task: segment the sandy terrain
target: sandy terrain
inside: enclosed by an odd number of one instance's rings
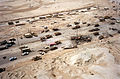
[[[8,40],[13,37],[17,39],[16,44],[14,46],[4,50],[0,51],[0,68],[5,67],[7,71],[0,73],[0,79],[120,79],[120,32],[119,34],[120,28],[120,5],[116,4],[117,3],[112,3],[107,0],[12,0],[4,2],[0,2],[0,41],[4,40]],[[81,41],[77,48],[69,49],[64,49],[65,46],[70,46],[74,45],[75,42],[70,40],[72,35],[73,36],[77,36],[75,35],[88,35],[93,38],[91,42],[83,42]],[[57,50],[51,51],[48,52],[43,55],[41,55],[39,50],[43,48],[56,41],[60,41],[63,43],[59,45],[55,45],[59,48]],[[32,51],[29,55],[25,56],[21,56],[21,52],[19,48],[22,45],[28,45],[28,46]],[[24,35],[25,34],[29,32],[33,32],[37,34],[38,36],[37,37],[29,38],[25,38]],[[40,38],[49,34],[53,36],[54,37],[42,42],[40,40]],[[62,33],[63,34],[59,36],[55,36],[56,31],[51,30],[54,28],[58,28],[61,30],[57,31]],[[112,16],[112,18],[105,19],[105,21],[101,22],[100,23],[100,18],[105,16]],[[36,56],[41,56],[43,60],[34,61],[31,59]],[[75,25],[74,21],[75,22],[80,22],[80,28],[76,29],[72,29]],[[48,32],[41,33],[45,28],[42,26],[47,26],[50,31]],[[17,60],[13,61],[9,61],[9,58],[13,56],[17,56]],[[10,21],[11,19],[14,24],[12,25],[8,25],[8,21]],[[95,29],[96,28],[100,30],[90,32],[91,29]],[[58,14],[63,14],[63,15],[55,17],[57,11]],[[19,21],[20,24],[25,24],[16,26],[17,25],[16,21]],[[99,38],[102,34],[104,37],[101,41]],[[94,35],[95,32],[99,32],[98,36]],[[49,18],[47,16],[50,14],[53,16]],[[3,56],[7,56],[7,58],[3,60]],[[47,18],[43,19],[40,19],[41,16]],[[70,28],[67,24],[71,24]],[[101,26],[96,26],[94,25],[98,24]],[[90,8],[90,10],[87,9]]]
[[[28,17],[32,17],[33,15],[36,16],[44,14],[52,13],[57,12],[68,10],[76,9],[81,7],[89,5],[93,5],[97,3],[98,5],[98,3],[102,2],[102,0],[98,1],[99,0],[73,0],[75,1],[71,0],[55,0],[57,1],[51,0],[29,0],[31,1],[27,0],[11,0],[6,2],[0,3],[0,11],[1,9],[0,14],[0,21],[4,21],[16,19],[21,18]],[[104,5],[108,6],[107,5],[107,4],[104,3]],[[94,3],[95,1],[96,3]],[[19,4],[20,3],[22,4]]]

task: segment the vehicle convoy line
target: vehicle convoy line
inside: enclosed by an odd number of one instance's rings
[[[15,19],[10,20],[2,21],[0,23],[6,23],[10,21],[23,20],[28,19],[34,17],[46,16],[47,15],[56,14],[65,12],[69,12],[78,10],[85,9],[90,7],[94,7],[96,5],[94,4],[87,4],[87,6],[85,7],[75,9],[63,11],[58,12],[60,11],[57,12],[49,13],[41,15],[29,17],[26,17],[22,18],[24,17]]]

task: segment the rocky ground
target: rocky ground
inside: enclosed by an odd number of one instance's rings
[[[4,1],[1,7],[0,5],[1,15],[5,14],[6,13],[4,17],[2,15],[1,20],[0,21],[4,21],[6,22],[1,22],[0,31],[0,39],[1,41],[6,39],[7,40],[12,37],[17,38],[18,38],[16,45],[8,49],[1,51],[0,50],[0,67],[2,68],[3,67],[7,69],[4,72],[0,73],[0,79],[120,79],[120,23],[120,6],[118,2],[110,2],[106,0],[60,0],[55,2],[51,0],[39,0],[41,1],[35,0],[36,1],[30,0],[35,3],[36,8],[32,8],[32,10],[28,8],[28,5],[31,3],[24,0],[18,1],[11,0],[10,4],[9,3],[9,1],[5,2]],[[81,35],[86,35],[91,36],[92,40],[88,42],[83,40],[78,43],[74,43],[77,44],[77,48],[64,49],[64,46],[67,46],[72,44],[76,41],[70,39],[73,36],[78,36]],[[39,54],[39,50],[49,45],[49,44],[54,42],[55,41],[61,41],[62,43],[63,44],[57,46],[58,48],[57,50],[51,51],[42,55]],[[19,45],[27,45],[33,50],[31,54],[28,56],[21,57],[19,47]],[[28,31],[34,32],[39,36],[31,38],[26,38],[23,36],[24,34],[30,32]],[[11,62],[7,60],[9,59],[4,60],[2,58],[3,56],[15,56],[19,59]],[[11,7],[15,9],[10,10],[6,10],[4,11],[3,7],[5,4],[8,5],[18,3],[22,2],[23,3],[18,5],[16,4]],[[43,35],[44,36],[49,34],[54,36],[52,37],[54,38],[49,39],[44,42],[41,42],[40,39]],[[51,18],[39,19],[38,13],[41,11],[40,15],[45,14],[44,16],[46,16],[50,13],[54,13]],[[57,31],[62,33],[62,35],[58,36],[53,35],[56,33],[52,30],[54,28],[58,28],[61,30]],[[37,61],[33,61],[32,58],[35,56],[40,56],[43,58],[42,59]],[[49,32],[45,33],[40,33],[44,30],[43,26],[48,26]],[[55,13],[53,12],[57,12],[58,10],[59,12],[64,15],[58,17],[54,17]],[[81,27],[73,30],[74,25],[75,27],[75,22],[79,22],[81,24],[77,24]],[[8,21],[6,20],[13,20],[14,24],[12,25],[8,25]],[[15,21],[19,21],[20,23],[24,23],[24,25],[18,25],[17,27]],[[32,13],[37,14],[35,18],[31,15]],[[52,9],[50,10],[52,11],[48,11],[48,8]],[[47,8],[46,10],[41,12],[44,9]],[[22,17],[25,19],[20,19],[20,17]],[[30,19],[30,22],[26,21]],[[72,25],[70,26],[68,28],[68,25]],[[56,6],[56,9],[53,8]],[[25,18],[25,17],[29,17],[30,18]],[[18,45],[18,41],[19,39],[19,43]],[[64,6],[59,6],[62,5]],[[28,9],[30,10],[29,12]],[[8,18],[3,18],[6,17]],[[96,34],[97,31],[97,36]],[[22,37],[23,39],[20,38]]]

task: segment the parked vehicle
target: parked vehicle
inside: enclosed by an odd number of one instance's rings
[[[29,48],[28,47],[27,45],[26,45],[22,46],[20,46],[19,49]]]
[[[46,16],[40,16],[39,19],[46,19]]]
[[[41,60],[43,58],[40,56],[36,56],[35,58],[34,56],[32,60],[35,61]]]
[[[46,35],[47,40],[48,39],[54,37],[51,35]]]
[[[56,45],[62,44],[62,42],[60,41],[55,41]]]
[[[0,73],[4,72],[6,69],[7,68],[0,68]]]
[[[99,31],[101,29],[97,28],[92,29],[88,31],[90,32]]]
[[[58,31],[60,29],[56,28],[51,29],[54,31]]]
[[[23,51],[22,56],[29,55],[29,52],[24,52]]]
[[[16,41],[16,39],[14,38],[10,38],[9,41]]]
[[[4,45],[5,46],[0,46],[0,50],[3,50],[8,48],[8,47]]]
[[[31,52],[30,48],[25,48],[21,49],[22,53],[27,52]]]
[[[10,56],[9,61],[12,61],[17,60],[17,57],[11,57]]]
[[[42,42],[47,40],[46,39],[45,37],[41,37],[40,39]]]
[[[62,34],[60,32],[56,32],[55,34],[54,32],[55,36],[58,36]]]
[[[57,44],[55,43],[50,43],[50,46],[55,46]]]
[[[8,43],[7,42],[6,40],[3,41],[2,42],[1,40],[0,45],[4,45]]]
[[[3,59],[6,59],[8,57],[4,56],[3,55]]]
[[[75,26],[76,25],[80,24],[80,22],[74,22]]]
[[[23,35],[27,38],[32,38],[34,36],[30,33],[27,33]]]
[[[11,21],[12,22],[8,22],[8,25],[13,25],[15,24]]]
[[[77,25],[72,28],[73,29],[79,29],[80,27],[81,26]]]
[[[50,50],[54,50],[58,49],[58,47],[51,47]]]

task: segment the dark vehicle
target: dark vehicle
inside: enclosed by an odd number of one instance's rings
[[[120,30],[118,30],[118,33],[120,33]]]
[[[58,47],[51,47],[50,50],[54,50],[58,49]]]
[[[8,22],[9,25],[14,25],[14,23],[12,22]]]
[[[63,44],[61,43],[63,42],[59,41],[54,42],[57,44],[55,45]]]
[[[49,32],[50,30],[49,29],[45,29],[44,32]]]
[[[19,23],[19,21],[14,22],[17,23]]]
[[[71,27],[73,25],[69,24],[68,23],[67,27]]]
[[[62,34],[60,32],[56,32],[55,34],[54,32],[55,36],[58,36]]]
[[[41,37],[40,39],[42,42],[47,40],[46,39],[45,37]]]
[[[92,37],[86,35],[82,35],[80,38],[81,40],[79,41],[84,42],[91,42],[92,38]]]
[[[16,41],[16,39],[15,38],[11,38],[11,39],[8,40],[10,41]]]
[[[51,35],[46,35],[47,40],[48,39],[54,37]]]
[[[95,27],[99,27],[100,25],[99,24],[95,24],[94,28]]]
[[[99,36],[99,40],[101,40],[105,38],[103,37],[105,36],[101,35]]]
[[[0,68],[0,73],[4,72],[6,69],[4,68]]]
[[[79,36],[73,36],[72,35],[71,40],[75,40],[81,42],[91,42],[92,38],[92,37],[86,35],[83,35]]]
[[[111,16],[104,16],[104,19],[111,19]]]
[[[51,29],[54,31],[58,31],[60,29],[56,28]]]
[[[8,57],[4,56],[3,55],[3,59],[6,59]]]
[[[111,22],[110,25],[115,25],[115,22]]]
[[[14,45],[16,43],[14,41],[10,41],[8,42],[7,43],[7,44],[11,44]]]
[[[94,32],[93,34],[96,36],[100,35],[99,34],[99,32]]]
[[[0,45],[4,45],[8,43],[7,42],[5,39],[4,41],[0,42]]]
[[[8,48],[16,44],[14,43],[16,42],[10,41],[8,43],[7,41],[6,47],[8,47]]]
[[[21,49],[22,53],[27,52],[31,52],[30,48],[23,48],[25,49]]]
[[[39,19],[46,19],[46,17],[44,16],[40,16]]]
[[[98,28],[93,29],[89,30],[89,32],[99,31],[101,29]]]
[[[35,58],[34,56],[32,60],[35,61],[41,60],[43,58],[40,56],[36,56]]]
[[[50,49],[45,49],[43,50],[39,50],[39,52],[43,52],[47,53],[49,50]]]
[[[75,26],[71,29],[77,29],[81,27],[78,25],[76,26]]]
[[[9,48],[5,46],[0,46],[0,50],[3,50]]]
[[[12,47],[12,44],[6,44],[6,46],[7,48]]]
[[[80,22],[74,22],[75,26],[76,25],[80,24]]]

